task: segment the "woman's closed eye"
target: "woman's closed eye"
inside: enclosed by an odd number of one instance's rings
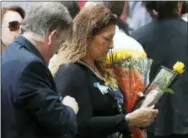
[[[106,41],[110,41],[110,43],[113,39],[113,36],[102,36],[104,40],[105,38]]]

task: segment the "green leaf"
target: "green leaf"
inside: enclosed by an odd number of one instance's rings
[[[165,88],[167,89],[162,90],[167,93],[174,94],[176,92],[174,90],[170,88]]]

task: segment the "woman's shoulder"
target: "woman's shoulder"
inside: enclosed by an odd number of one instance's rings
[[[86,72],[86,69],[79,64],[77,63],[67,63],[69,64],[64,64],[60,66],[56,74],[54,75],[56,76],[60,76],[58,75],[63,76],[72,76],[77,77],[79,78],[84,76]]]
[[[75,63],[68,63],[70,64],[65,64],[61,65],[57,72],[56,73],[54,77],[54,80],[56,84],[57,91],[59,91],[63,96],[65,95],[69,95],[75,97],[72,95],[79,94],[80,94],[87,89],[88,82],[86,76],[85,71],[82,67]]]

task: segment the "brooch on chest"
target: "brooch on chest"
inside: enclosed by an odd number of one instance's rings
[[[98,88],[103,95],[108,93],[110,88],[108,86],[102,85],[98,82],[96,82],[92,85],[96,88]]]

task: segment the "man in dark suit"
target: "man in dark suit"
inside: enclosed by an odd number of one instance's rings
[[[59,46],[67,37],[72,27],[72,20],[66,8],[61,4],[57,2],[38,2],[29,9],[23,23],[23,35],[18,37],[7,49],[2,56],[2,138],[53,138],[66,137],[75,134],[77,130],[76,119],[76,115],[78,111],[78,105],[74,98],[66,97],[62,100],[56,90],[56,87],[52,76],[47,66],[48,63],[53,54],[58,50]]]
[[[178,61],[184,62],[185,66],[188,67],[188,24],[181,19],[181,15],[182,3],[178,1],[147,1],[146,4],[147,9],[151,12],[152,16],[155,20],[134,32],[133,32],[132,36],[139,42],[140,42],[147,54],[149,58],[153,59],[154,61],[151,68],[150,77],[150,81],[154,78],[157,72],[161,65],[165,66],[172,69],[173,65]],[[185,72],[174,83],[171,87],[175,92],[175,94],[165,94],[156,106],[159,110],[159,113],[154,123],[148,130],[148,138],[188,138],[188,69],[186,68]]]

